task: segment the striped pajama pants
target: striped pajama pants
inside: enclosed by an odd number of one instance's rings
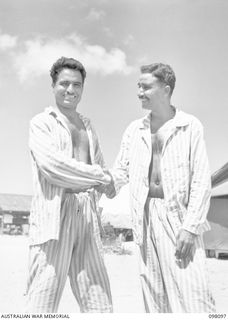
[[[178,222],[173,220],[165,205],[165,201],[162,199],[148,198],[145,208],[144,217],[144,237],[142,246],[138,246],[140,263],[140,278],[143,294],[144,303],[146,312],[171,313],[189,312],[194,312],[198,313],[203,312],[215,312],[215,306],[214,301],[208,286],[208,277],[206,267],[206,260],[203,243],[201,236],[196,237],[192,256],[193,260],[188,259],[180,262],[175,260],[176,237],[178,230]]]
[[[29,261],[29,274],[27,288],[27,297],[26,312],[35,313],[42,313],[57,312],[60,300],[66,281],[68,274],[70,279],[70,284],[74,295],[79,305],[81,312],[112,312],[112,300],[109,281],[103,258],[102,248],[96,214],[94,207],[94,202],[86,192],[79,194],[66,194],[62,204],[59,240],[50,240],[42,244],[30,246]]]

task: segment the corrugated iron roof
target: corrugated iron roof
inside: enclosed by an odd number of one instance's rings
[[[8,194],[0,194],[0,211],[17,211],[26,212],[30,211],[32,196],[28,195]]]

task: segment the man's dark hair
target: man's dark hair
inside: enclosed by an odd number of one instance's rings
[[[175,86],[176,78],[175,74],[171,67],[167,64],[159,63],[153,63],[153,64],[141,66],[140,70],[141,70],[142,73],[150,73],[154,76],[161,82],[165,84],[170,86],[170,97],[172,94]]]
[[[65,68],[71,69],[73,70],[77,70],[81,73],[83,84],[86,77],[86,71],[82,63],[77,60],[73,58],[61,57],[54,63],[50,71],[50,75],[52,79],[53,84],[55,84],[57,80],[58,76],[59,73]]]

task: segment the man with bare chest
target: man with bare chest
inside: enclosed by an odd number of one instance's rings
[[[48,312],[57,312],[61,296],[68,276],[69,276],[72,290],[82,312],[112,312],[112,301],[109,280],[104,263],[97,216],[98,200],[99,196],[93,187],[109,184],[112,180],[105,167],[103,158],[96,133],[91,125],[90,120],[78,113],[77,107],[82,95],[86,73],[82,64],[75,59],[62,57],[54,63],[50,71],[55,99],[55,105],[47,108],[31,120],[29,146],[31,154],[33,174],[34,192],[30,217],[30,237],[29,272],[27,290],[27,312],[37,313]]]
[[[87,133],[82,121],[79,117],[78,114],[74,113],[76,114],[71,118],[66,119],[67,121],[67,125],[70,131],[72,139],[72,155],[76,160],[81,161],[88,164],[91,164],[91,161],[89,151],[89,142]]]
[[[150,65],[142,66],[138,84],[138,96],[144,109],[149,111],[148,115],[131,123],[124,133],[119,153],[112,171],[115,186],[115,190],[110,186],[106,186],[106,195],[112,197],[125,183],[129,182],[130,198],[134,239],[137,245],[140,263],[140,277],[145,308],[145,312],[157,312],[161,313],[174,312],[215,312],[214,301],[208,283],[207,272],[205,268],[205,255],[202,237],[203,232],[209,230],[209,225],[206,219],[210,201],[210,172],[203,134],[203,127],[199,120],[191,115],[179,110],[171,104],[171,98],[175,85],[175,74],[170,66],[162,63],[155,63]]]
[[[156,133],[151,133],[152,147],[153,152],[150,165],[149,171],[149,175],[150,179],[149,178],[150,183],[149,188],[149,196],[152,197],[160,198],[164,198],[163,187],[162,189],[161,171],[161,167],[160,169],[161,164],[162,142],[162,141]]]

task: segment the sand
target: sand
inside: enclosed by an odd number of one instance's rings
[[[26,287],[27,266],[28,254],[28,239],[23,236],[12,236],[2,235],[0,239],[0,313],[23,313],[25,300],[24,294]],[[105,261],[110,279],[115,313],[140,313],[144,312],[141,292],[139,281],[137,259],[134,253],[134,243],[125,243],[125,246],[132,251],[132,255],[127,255],[105,254]],[[212,291],[216,302],[217,312],[222,313],[228,313],[228,260],[212,258],[208,258],[207,262],[209,273],[209,278]],[[69,281],[67,281],[63,294],[59,308],[59,313],[77,313],[79,310],[70,288]]]

